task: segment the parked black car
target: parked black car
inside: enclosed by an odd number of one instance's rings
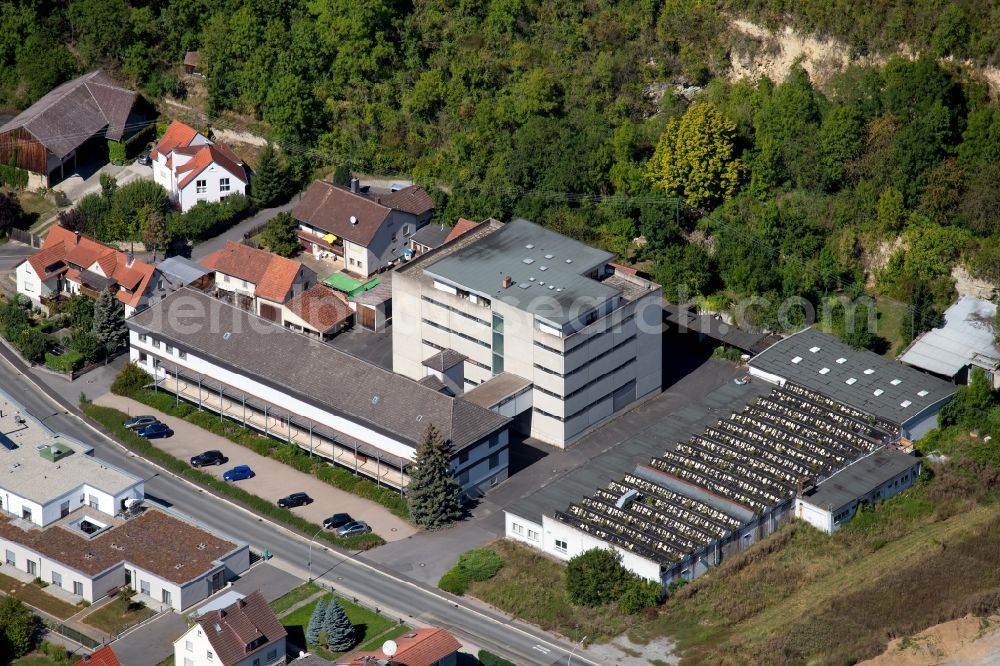
[[[314,500],[305,493],[303,492],[297,492],[289,495],[278,500],[277,505],[283,508],[291,508],[311,504]]]
[[[159,422],[156,418],[150,415],[140,415],[131,418],[123,423],[124,427],[133,430],[141,430],[141,429]]]
[[[212,465],[221,465],[226,463],[229,459],[217,450],[209,450],[193,457],[190,460],[190,464],[194,467],[202,467]]]
[[[348,513],[338,513],[326,518],[323,522],[323,527],[326,529],[335,529],[354,521],[354,520]]]

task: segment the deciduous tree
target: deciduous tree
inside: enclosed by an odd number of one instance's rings
[[[300,244],[296,235],[297,223],[290,213],[280,212],[266,224],[259,237],[260,244],[266,247],[269,251],[284,257],[289,257],[297,253],[300,248]]]
[[[571,602],[582,605],[596,606],[618,600],[626,583],[632,575],[620,564],[620,556],[614,551],[608,548],[593,548],[571,558],[566,566],[566,591]]]

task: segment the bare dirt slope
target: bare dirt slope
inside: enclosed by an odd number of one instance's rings
[[[861,663],[862,666],[930,666],[940,664],[995,664],[1000,656],[1000,616],[986,618],[966,617],[932,626],[915,636],[892,641],[882,655]]]

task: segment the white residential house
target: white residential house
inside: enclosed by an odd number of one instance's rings
[[[163,186],[184,213],[200,201],[217,202],[232,194],[245,194],[249,180],[242,160],[225,145],[216,143],[182,122],[174,121],[151,152],[154,181]]]
[[[258,590],[224,608],[202,613],[197,620],[174,644],[174,666],[270,666],[286,663],[286,650],[285,646],[287,633]]]

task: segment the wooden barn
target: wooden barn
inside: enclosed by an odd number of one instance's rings
[[[106,140],[121,140],[137,130],[141,123],[129,121],[137,98],[136,92],[125,89],[102,71],[96,70],[55,88],[0,128],[0,163],[12,164],[29,172],[29,188],[49,187],[75,171],[78,161],[88,160],[88,148],[98,155],[107,153]]]

